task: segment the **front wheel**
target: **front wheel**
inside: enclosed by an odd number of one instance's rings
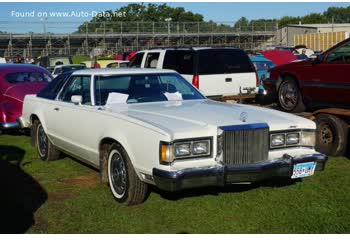
[[[125,150],[118,144],[115,143],[110,146],[108,153],[108,174],[109,186],[113,195],[117,201],[126,205],[134,205],[142,203],[146,198],[148,189],[148,185],[140,180],[137,175],[127,154]]]
[[[296,113],[305,111],[306,108],[303,102],[302,96],[299,88],[296,82],[293,78],[287,77],[286,77],[284,81],[280,84],[278,91],[278,104],[279,106],[283,111]]]
[[[315,121],[317,125],[316,140],[316,150],[327,155],[332,156],[343,156],[346,152],[348,133],[348,126],[346,122],[339,118],[333,115],[327,114],[320,114],[316,116]]]

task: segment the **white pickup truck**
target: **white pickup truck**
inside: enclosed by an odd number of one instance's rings
[[[146,198],[149,184],[155,185],[161,189],[168,191],[177,191],[181,189],[208,186],[224,186],[225,184],[253,182],[273,177],[302,178],[324,169],[328,157],[315,151],[315,123],[309,120],[278,111],[250,106],[217,102],[207,99],[176,72],[171,70],[141,69],[100,69],[75,71],[69,78],[53,82],[39,95],[27,95],[24,101],[23,115],[21,121],[24,127],[31,127],[32,144],[36,146],[40,158],[47,161],[59,158],[60,152],[64,152],[100,169],[102,181],[108,182],[112,193],[116,200],[127,205],[142,203]]]

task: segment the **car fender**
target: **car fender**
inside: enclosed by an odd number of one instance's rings
[[[128,132],[124,132],[119,129],[105,129],[101,135],[99,142],[99,147],[103,139],[112,139],[116,141],[124,148],[128,155],[138,176],[140,177],[140,172],[150,174],[152,174],[152,168],[158,166],[159,162],[159,151],[153,152],[155,151],[148,151],[148,149],[159,149],[159,145],[160,141],[169,141],[169,136],[166,136],[149,129],[138,126],[132,126],[140,131],[140,134],[137,136]],[[144,138],[140,138],[139,136],[148,136]],[[147,138],[147,141],[142,140]]]

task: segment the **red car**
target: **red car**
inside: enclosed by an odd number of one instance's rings
[[[0,64],[0,129],[18,128],[21,126],[19,117],[22,115],[22,108],[25,95],[30,94],[37,94],[52,80],[52,76],[49,71],[41,67],[28,64]]]
[[[350,108],[350,39],[346,39],[326,51],[315,59],[291,63],[284,65],[278,66],[270,70],[270,79],[263,80],[263,85],[268,94],[274,98],[278,103],[281,109],[288,112],[302,112],[308,107],[316,108],[329,107],[335,107]]]

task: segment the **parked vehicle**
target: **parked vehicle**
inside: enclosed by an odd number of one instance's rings
[[[251,56],[250,58],[253,64],[258,75],[259,82],[258,85],[258,94],[264,94],[264,89],[262,84],[262,80],[269,78],[269,70],[277,65],[272,62],[272,61],[266,58],[262,55]]]
[[[53,73],[52,72],[53,77],[56,77],[61,74],[65,72],[68,72],[78,70],[86,69],[86,66],[82,64],[70,64],[66,65],[59,65],[54,68]]]
[[[287,64],[298,60],[298,59],[292,52],[285,50],[266,50],[268,51],[263,51],[262,53],[264,57],[270,60],[278,66],[281,65]]]
[[[20,128],[20,123],[16,119],[22,115],[22,110],[23,102],[25,95],[30,94],[36,94],[43,88],[52,80],[51,74],[45,69],[41,67],[33,65],[27,64],[0,64],[0,129]]]
[[[336,156],[345,154],[347,147],[347,141],[350,111],[349,109],[350,97],[349,91],[350,81],[349,77],[350,73],[350,39],[347,39],[324,52],[315,59],[311,59],[307,61],[298,62],[276,67],[270,70],[270,78],[263,81],[264,89],[275,99],[282,110],[288,112],[302,112],[307,109],[320,109],[313,113],[312,117],[318,125],[317,146],[319,150],[328,154]]]
[[[309,120],[281,112],[252,106],[218,102],[206,99],[199,91],[173,70],[142,69],[126,69],[81,70],[73,73],[62,87],[54,87],[56,95],[49,98],[32,95],[25,98],[22,118],[25,126],[31,128],[32,144],[36,146],[40,158],[47,161],[57,159],[61,150],[99,169],[102,181],[108,182],[112,193],[118,202],[130,205],[141,203],[146,198],[149,184],[155,185],[159,188],[168,191],[205,186],[222,186],[226,184],[257,181],[275,176],[297,178],[309,176],[324,169],[327,157],[314,151],[315,123]]]
[[[97,58],[95,63],[93,67],[94,68],[106,68],[108,64],[113,63],[117,62],[116,61],[114,58],[104,57],[100,58]]]
[[[52,72],[57,65],[63,65],[72,64],[72,58],[69,56],[44,56],[39,58],[33,63],[35,64],[45,68],[49,70],[48,71]]]
[[[87,68],[93,68],[93,64],[92,61],[84,61],[79,64],[81,64],[85,66]]]
[[[209,97],[234,96],[245,94],[249,95],[255,98],[257,87],[257,76],[254,67],[246,53],[242,49],[226,48],[186,48],[180,49],[168,48],[166,49],[156,49],[141,51],[134,56],[129,63],[129,67],[136,68],[146,68],[169,69],[175,70],[179,73],[189,82],[199,89],[204,94]]]
[[[120,61],[122,60],[118,61],[117,59],[117,61],[107,64],[106,68],[124,68],[128,67],[128,65],[129,61]]]

